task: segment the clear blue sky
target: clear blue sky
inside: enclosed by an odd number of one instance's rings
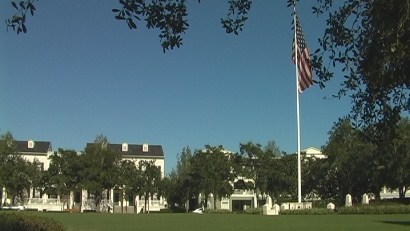
[[[186,146],[196,149],[203,148],[204,144],[221,145],[232,151],[239,151],[239,143],[251,141],[266,145],[269,140],[274,140],[282,151],[296,152],[296,105],[295,68],[291,61],[291,45],[293,33],[291,29],[291,9],[286,7],[286,1],[259,0],[254,2],[245,29],[239,36],[229,35],[224,32],[219,21],[227,12],[227,0],[188,1],[188,8],[190,28],[184,36],[184,44],[181,48],[163,54],[157,31],[145,29],[145,25],[140,22],[138,30],[129,30],[126,24],[114,19],[111,9],[118,6],[118,0],[41,0],[36,3],[37,11],[34,17],[27,18],[28,33],[17,35],[12,31],[7,32],[4,22],[0,28],[0,133],[11,131],[15,139],[22,140],[29,139],[51,141],[54,149],[60,148],[81,150],[99,134],[106,135],[111,143],[162,144],[166,158],[166,173],[175,166],[177,154]],[[350,111],[350,99],[324,99],[337,91],[338,82],[337,78],[324,91],[315,85],[304,92],[300,97],[302,148],[313,146],[320,148],[328,139],[328,132],[337,119]],[[310,51],[314,51],[318,46],[317,40],[324,32],[324,18],[317,18],[311,12],[311,1],[302,1],[297,8]],[[9,1],[0,1],[0,14],[3,21],[14,12]]]

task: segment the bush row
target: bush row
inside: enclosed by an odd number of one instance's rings
[[[336,211],[339,214],[410,214],[410,205],[400,205],[396,204],[398,205],[363,205],[351,207],[345,207],[337,208]]]
[[[211,214],[224,214],[231,213],[231,211],[227,209],[206,209],[205,208],[204,213]]]
[[[263,214],[263,208],[261,207],[257,207],[259,208],[248,208],[242,213],[246,214],[259,215]]]
[[[65,230],[61,223],[57,221],[50,218],[42,217],[32,216],[19,212],[0,212],[0,230],[5,231],[63,231]]]
[[[281,210],[280,213],[282,215],[324,215],[335,214],[335,211],[324,208],[313,208],[311,209],[293,210]]]

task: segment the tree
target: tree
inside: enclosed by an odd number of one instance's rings
[[[1,185],[5,187],[7,191],[11,195],[13,204],[24,204],[34,180],[38,176],[40,171],[37,167],[36,162],[32,163],[24,159],[19,155],[16,152],[15,146],[13,144],[14,140],[12,134],[8,132],[3,136],[2,134],[0,141],[0,157],[1,161],[0,170],[0,181]]]
[[[65,197],[67,201],[67,207],[68,205],[68,200],[70,193],[80,188],[82,180],[84,177],[82,173],[83,168],[83,164],[80,160],[82,159],[75,150],[69,150],[59,149],[54,155],[50,156],[51,161],[48,170],[44,172],[40,186],[43,188],[46,193],[59,195],[61,197]]]
[[[196,181],[193,176],[193,172],[194,170],[192,166],[191,160],[193,156],[191,149],[188,147],[184,147],[181,152],[177,157],[177,162],[176,169],[173,169],[169,175],[165,178],[165,182],[167,190],[167,201],[171,208],[173,208],[176,206],[180,207],[184,205],[186,213],[190,209],[189,200],[197,196],[199,193]]]
[[[198,187],[199,192],[204,196],[205,200],[205,206],[207,206],[208,198],[212,194],[214,198],[214,208],[216,208],[216,201],[226,196],[231,195],[233,191],[233,186],[229,183],[233,181],[235,176],[232,171],[232,164],[231,160],[232,154],[224,150],[223,145],[215,146],[205,145],[205,150],[196,150],[194,155],[191,160],[192,168],[192,178],[196,180]]]
[[[337,122],[329,133],[329,140],[323,149],[324,154],[326,154],[329,168],[327,172],[335,175],[327,178],[331,180],[336,180],[336,182],[326,182],[330,185],[337,185],[334,189],[335,191],[331,193],[334,198],[342,202],[346,194],[351,194],[354,200],[358,201],[364,193],[368,193],[370,189],[372,177],[374,174],[372,170],[377,169],[376,162],[373,162],[372,156],[375,152],[376,146],[366,141],[363,134],[360,130],[354,128],[349,119],[344,119]],[[378,187],[377,191],[380,191],[380,187]]]
[[[274,158],[270,159],[270,165],[268,165],[271,169],[267,178],[267,183],[266,190],[269,195],[277,200],[287,200],[297,198],[297,171],[295,171],[297,164],[297,155],[291,154],[293,155],[283,155],[278,158]]]
[[[87,146],[84,154],[80,156],[84,164],[84,178],[82,184],[89,193],[95,197],[95,206],[98,207],[103,198],[103,193],[113,188],[117,184],[118,174],[118,168],[121,157],[110,148],[108,140],[104,135],[98,135],[94,143],[94,144]]]
[[[186,32],[189,26],[187,17],[188,15],[187,0],[118,0],[119,6],[111,10],[115,15],[115,19],[125,22],[130,29],[137,29],[138,25],[144,20],[148,29],[156,29],[160,31],[159,37],[163,51],[179,47],[183,44],[182,34]],[[251,9],[252,0],[228,0],[229,7],[227,17],[221,20],[222,27],[229,33],[233,33],[237,35],[242,29],[247,18],[248,11]],[[26,21],[28,12],[33,16],[36,9],[34,4],[35,0],[23,0],[19,1],[11,1],[12,6],[18,11],[6,21],[7,28],[11,28],[18,33],[27,33]]]
[[[13,136],[9,131],[5,134],[0,136],[0,186],[3,186],[6,180],[5,175],[6,167],[6,163],[9,157],[9,155],[15,153],[15,150],[13,145],[12,144],[14,140]]]
[[[337,96],[340,97],[349,94],[353,101],[352,118],[358,121],[360,126],[367,126],[371,124],[376,124],[381,132],[390,128],[400,119],[400,112],[405,111],[410,112],[410,68],[410,45],[408,41],[410,34],[410,1],[395,0],[391,1],[369,1],[347,0],[341,3],[331,0],[318,0],[319,5],[313,8],[317,15],[328,13],[327,25],[323,37],[319,39],[320,47],[313,56],[312,63],[318,77],[320,86],[324,87],[329,80],[333,79],[336,71],[340,68],[345,77]]]
[[[325,200],[333,200],[338,199],[338,181],[336,171],[334,168],[332,168],[327,158],[321,159],[317,159],[307,158],[302,161],[302,192],[305,197],[314,199],[319,198]]]
[[[160,183],[162,178],[160,168],[158,168],[155,164],[155,160],[151,160],[153,161],[140,161],[138,165],[139,170],[141,173],[141,186],[140,195],[145,197],[144,198],[144,211],[150,212],[148,201],[150,197],[155,195],[160,196],[158,193],[159,193]]]
[[[389,146],[390,152],[388,163],[385,171],[387,176],[386,183],[387,186],[393,188],[399,188],[399,197],[404,200],[407,189],[410,187],[410,172],[408,171],[410,168],[410,122],[409,118],[402,118],[398,123],[396,127],[397,134]]]
[[[242,157],[244,169],[241,173],[245,177],[247,177],[253,180],[255,184],[254,187],[258,195],[270,194],[268,188],[269,182],[269,178],[276,173],[274,158],[277,158],[280,153],[279,149],[275,144],[271,142],[270,147],[269,145],[263,150],[261,145],[250,142],[244,144],[240,144],[240,153]],[[271,196],[273,196],[273,190]]]
[[[133,161],[128,160],[124,160],[120,162],[118,186],[122,186],[125,194],[132,198],[135,203],[136,196],[140,194],[143,190],[143,172],[138,168],[137,167],[135,162]],[[136,208],[136,204],[134,203],[134,212]],[[123,210],[123,208],[122,199],[121,201],[121,206]]]

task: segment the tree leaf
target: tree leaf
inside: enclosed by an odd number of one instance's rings
[[[18,8],[15,2],[13,0],[11,3],[14,8],[18,10]]]

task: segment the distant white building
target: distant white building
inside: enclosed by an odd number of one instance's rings
[[[39,141],[30,140],[26,141],[13,141],[13,145],[15,146],[16,150],[16,154],[21,156],[24,159],[30,162],[36,162],[39,169],[43,171],[48,170],[50,163],[50,157],[53,153],[52,149],[51,142],[47,141]],[[61,203],[60,198],[56,195],[42,194],[42,189],[30,188],[26,196],[27,196],[26,201],[23,202],[25,209],[47,210],[61,211],[63,208],[63,203]],[[7,189],[3,187],[1,195],[1,204],[15,204],[11,200],[12,198],[7,193]]]
[[[304,157],[308,158],[321,159],[327,158],[327,156],[321,152],[321,150],[317,148],[313,147],[308,147],[308,148],[301,150],[301,154],[305,156]]]
[[[23,202],[26,209],[33,209],[41,211],[64,211],[67,207],[71,210],[80,211],[96,209],[93,206],[92,195],[89,195],[86,190],[79,190],[71,193],[70,198],[61,199],[59,195],[42,194],[42,189],[31,188],[27,194],[26,201]],[[108,144],[111,149],[119,155],[121,155],[121,159],[133,161],[137,166],[140,161],[155,161],[155,165],[160,169],[162,178],[165,173],[165,162],[164,153],[161,145],[137,144],[131,144],[123,143],[121,144]],[[48,170],[51,161],[50,156],[54,154],[52,150],[51,142],[47,141],[39,141],[29,140],[27,141],[12,141],[16,148],[16,153],[26,160],[32,162],[37,162],[39,169],[43,171]],[[137,197],[135,201],[134,198],[126,198],[122,190],[122,185],[118,185],[116,188],[106,192],[105,202],[112,208],[109,212],[117,212],[138,213],[144,205],[144,199]],[[152,196],[148,201],[150,211],[158,211],[165,206],[166,202],[162,197],[158,199]],[[1,205],[13,203],[5,188],[0,189]],[[86,145],[93,145],[93,142]],[[137,208],[136,212],[133,208]]]
[[[122,188],[122,185],[118,185],[106,193],[105,202],[110,208],[109,212],[120,213],[140,213],[142,210],[149,209],[149,211],[158,211],[161,209],[166,207],[166,202],[163,197],[158,198],[154,195],[148,199],[148,208],[144,208],[145,204],[144,197],[126,196]],[[123,144],[108,144],[108,148],[109,148],[119,155],[120,155],[122,160],[128,160],[134,162],[137,166],[142,161],[154,161],[155,166],[159,168],[161,173],[161,177],[164,177],[165,173],[165,162],[163,149],[161,145],[136,144],[121,143]],[[77,198],[82,197],[81,210],[96,209],[91,206],[95,204],[89,201],[93,200],[85,189],[80,192],[76,192],[82,194],[74,196]],[[87,147],[95,144],[93,143],[87,143]]]

